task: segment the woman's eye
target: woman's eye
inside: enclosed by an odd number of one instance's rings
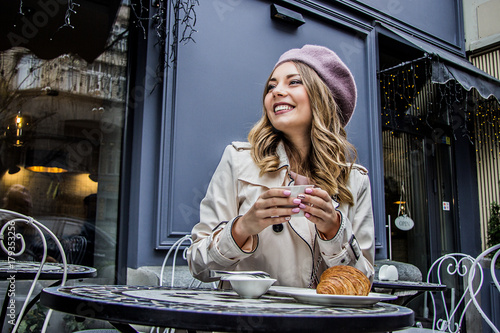
[[[291,80],[290,83],[291,85],[302,84],[302,81],[300,80]]]
[[[276,87],[274,86],[276,85],[270,84],[269,84],[267,88],[267,92],[269,92]]]

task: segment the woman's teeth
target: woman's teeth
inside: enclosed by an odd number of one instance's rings
[[[275,107],[274,111],[275,113],[281,111],[285,110],[289,110],[293,109],[293,107],[289,105],[279,105]]]

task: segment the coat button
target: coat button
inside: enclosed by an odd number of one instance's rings
[[[274,225],[273,226],[273,231],[277,233],[278,233],[282,232],[284,227],[283,228],[283,224],[276,224]]]

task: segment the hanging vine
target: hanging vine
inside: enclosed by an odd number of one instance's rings
[[[157,40],[155,45],[159,48],[161,60],[156,71],[157,79],[161,81],[165,68],[175,65],[177,59],[178,49],[178,45],[183,43],[185,44],[191,41],[195,42],[193,36],[196,32],[195,27],[197,18],[195,9],[199,4],[199,0],[157,0],[153,2],[153,8],[156,12],[149,17],[147,14],[148,8],[143,4],[143,0],[139,0],[138,3],[131,5],[132,11],[137,19],[137,23],[146,38],[146,29],[142,23],[151,21]]]
[[[197,32],[195,28],[197,18],[196,13],[196,6],[199,6],[199,0],[153,0],[150,7],[155,13],[149,13],[149,2],[146,0],[132,0],[130,4],[131,11],[135,17],[134,22],[138,28],[142,30],[145,39],[147,35],[147,31],[146,26],[151,22],[154,31],[156,35],[157,41],[156,45],[159,49],[160,55],[162,59],[156,71],[157,80],[162,81],[165,68],[175,64],[177,60],[178,49],[178,45],[184,43],[195,42],[193,35]],[[66,12],[63,24],[53,33],[55,34],[62,29],[66,28],[75,29],[71,22],[71,16],[77,14],[78,8],[82,5],[76,0],[67,0]],[[25,15],[24,0],[19,0],[19,14]],[[116,40],[111,43],[111,46],[128,35],[128,29]]]
[[[153,18],[156,24],[155,29],[157,33],[158,43],[157,43],[160,47],[164,61],[163,65],[168,67],[171,64],[175,64],[177,60],[177,48],[179,44],[183,43],[185,44],[191,41],[195,42],[193,36],[196,31],[195,29],[196,21],[196,14],[195,7],[199,4],[198,0],[171,0],[167,2],[170,4],[172,13],[171,16],[172,19],[169,25],[168,13],[165,2],[168,1],[158,1],[159,7],[158,13]],[[166,45],[167,41],[171,37],[170,45]],[[169,56],[167,56],[168,46],[170,49]],[[169,32],[171,32],[171,36],[169,36]],[[164,68],[159,68],[163,71]]]

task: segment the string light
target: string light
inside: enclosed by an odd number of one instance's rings
[[[432,67],[429,58],[415,60],[379,73],[379,81],[381,93],[381,108],[382,124],[394,132],[409,131],[425,136],[429,133],[450,133],[455,140],[459,136],[464,136],[473,144],[480,144],[487,138],[492,144],[491,152],[497,151],[500,144],[500,127],[498,123],[498,115],[500,111],[500,106],[497,100],[493,98],[488,100],[483,99],[475,90],[467,91],[457,82],[452,80],[444,84],[431,83]]]

